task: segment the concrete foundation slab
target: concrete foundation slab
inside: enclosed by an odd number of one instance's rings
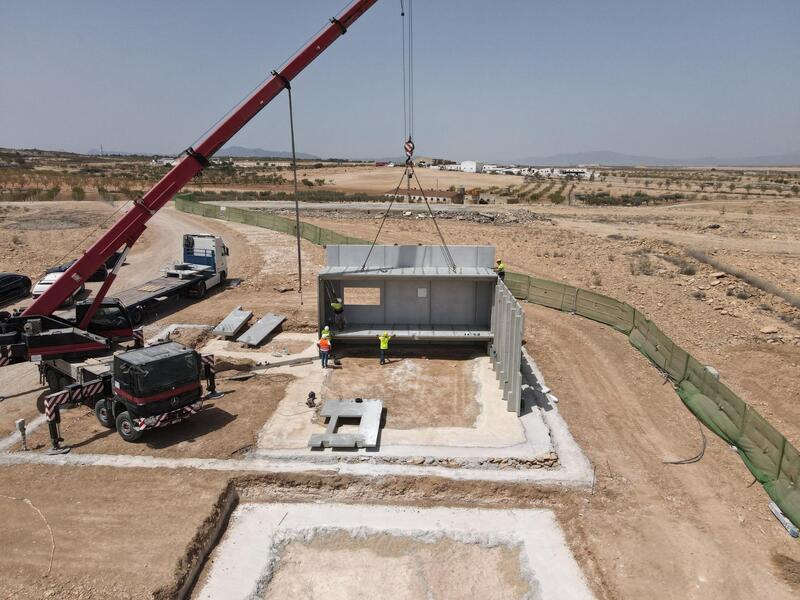
[[[382,400],[357,398],[350,400],[326,400],[320,412],[321,416],[329,419],[325,432],[311,435],[308,444],[310,448],[371,448],[377,446],[383,404]],[[337,428],[340,424],[340,419],[359,418],[358,433],[337,433]]]
[[[419,426],[397,430],[388,425],[381,430],[379,450],[360,450],[386,457],[419,457],[460,458],[468,461],[495,458],[531,459],[551,455],[553,448],[551,438],[538,410],[529,411],[520,418],[508,412],[491,367],[489,357],[481,356],[465,362],[471,367],[472,386],[470,391],[478,405],[477,417],[471,426],[428,426],[424,406],[419,409]],[[351,367],[347,358],[342,358],[342,369],[320,369],[318,364],[297,366],[293,372],[298,379],[289,385],[286,396],[259,434],[255,454],[259,456],[297,459],[302,456],[321,457],[319,453],[308,449],[307,443],[312,434],[325,432],[325,426],[313,418],[313,414],[304,408],[308,390],[324,390],[329,387],[325,380],[353,377],[350,384],[336,385],[334,398],[361,396],[362,371]],[[425,360],[396,359],[387,369],[375,371],[385,379],[374,384],[374,396],[391,389],[395,373],[409,390],[419,380],[425,385],[410,392],[421,397],[424,403],[433,404],[446,401],[445,396],[454,393],[455,375],[440,374],[438,380],[427,381]],[[391,396],[381,397],[390,418],[394,405]]]
[[[212,334],[224,338],[235,338],[253,315],[252,311],[243,310],[240,305],[234,309],[213,329]]]
[[[281,556],[286,545],[294,541],[308,542],[320,535],[343,531],[360,540],[381,533],[428,543],[451,540],[484,548],[508,547],[520,550],[512,559],[520,561],[517,566],[528,583],[523,595],[509,589],[496,597],[518,597],[534,599],[589,599],[593,596],[581,571],[570,552],[553,511],[540,509],[518,510],[427,508],[363,505],[290,503],[263,504],[247,503],[239,506],[233,513],[226,533],[211,557],[211,568],[196,597],[200,599],[228,598],[232,600],[264,597],[276,572],[281,568]],[[450,597],[473,597],[468,582],[453,581]],[[323,582],[319,592],[324,595],[324,564],[317,562],[309,579]],[[366,577],[359,581],[358,596],[367,596],[376,582]],[[373,572],[366,556],[361,566],[365,574]]]

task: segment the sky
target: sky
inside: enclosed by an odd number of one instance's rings
[[[793,152],[800,149],[800,4],[797,0],[561,0],[414,0],[415,90],[415,138],[418,155],[485,160],[507,160],[563,153],[601,150],[673,158],[708,156],[729,158]],[[242,1],[0,0],[0,147],[33,147],[85,152],[92,148],[170,154],[186,148],[345,6],[343,0]],[[297,150],[325,157],[386,157],[402,155],[403,137],[401,23],[399,0],[380,0],[293,82]],[[231,144],[277,150],[290,148],[286,94],[282,93],[231,140]]]

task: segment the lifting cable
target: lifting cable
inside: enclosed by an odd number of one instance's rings
[[[456,265],[437,220],[414,168],[413,154],[415,147],[413,140],[414,132],[414,84],[413,45],[413,0],[408,0],[408,25],[406,25],[404,0],[400,0],[402,32],[403,96],[403,121],[405,142],[404,147],[406,157],[405,166],[402,177],[390,199],[389,205],[383,215],[378,230],[361,267],[361,271],[365,270],[368,261],[375,246],[404,180],[407,182],[406,194],[410,203],[411,197],[411,183],[413,178],[419,188],[423,200],[433,221],[436,231],[441,243],[446,261],[453,272],[457,270]]]
[[[288,80],[280,75],[288,94],[289,117],[291,144],[292,159],[295,214],[295,221],[297,256],[298,278],[298,290],[300,298],[300,305],[303,306],[303,295],[302,288],[303,284],[302,275],[301,246],[301,228],[299,207],[297,165],[296,158],[295,136],[294,132],[293,117],[292,88]]]

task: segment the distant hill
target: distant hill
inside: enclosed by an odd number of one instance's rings
[[[238,146],[226,146],[217,152],[215,156],[222,157],[232,157],[243,158],[247,157],[260,158],[291,158],[292,155],[290,151],[267,150],[260,148],[249,148]],[[311,154],[296,152],[297,159],[312,160],[318,160],[321,158]]]
[[[610,166],[759,166],[795,166],[800,165],[800,151],[785,154],[735,158],[703,157],[684,159],[678,159],[637,155],[629,155],[606,150],[600,151],[558,154],[547,156],[518,158],[514,162],[522,164],[563,166],[583,164],[596,164]]]

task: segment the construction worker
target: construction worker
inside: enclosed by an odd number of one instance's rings
[[[386,331],[382,333],[384,334],[378,336],[380,349],[380,364],[382,365],[389,362],[388,355],[389,341],[393,336]]]
[[[497,266],[494,269],[498,276],[500,280],[504,281],[505,275],[505,265],[501,259],[498,259],[496,262]]]
[[[328,366],[328,362],[332,346],[331,338],[321,337],[317,343],[319,350],[322,368],[327,370]]]
[[[331,307],[334,313],[334,322],[337,330],[341,331],[345,328],[346,324],[346,320],[344,316],[344,306],[343,302],[341,298],[336,297],[330,304]]]

